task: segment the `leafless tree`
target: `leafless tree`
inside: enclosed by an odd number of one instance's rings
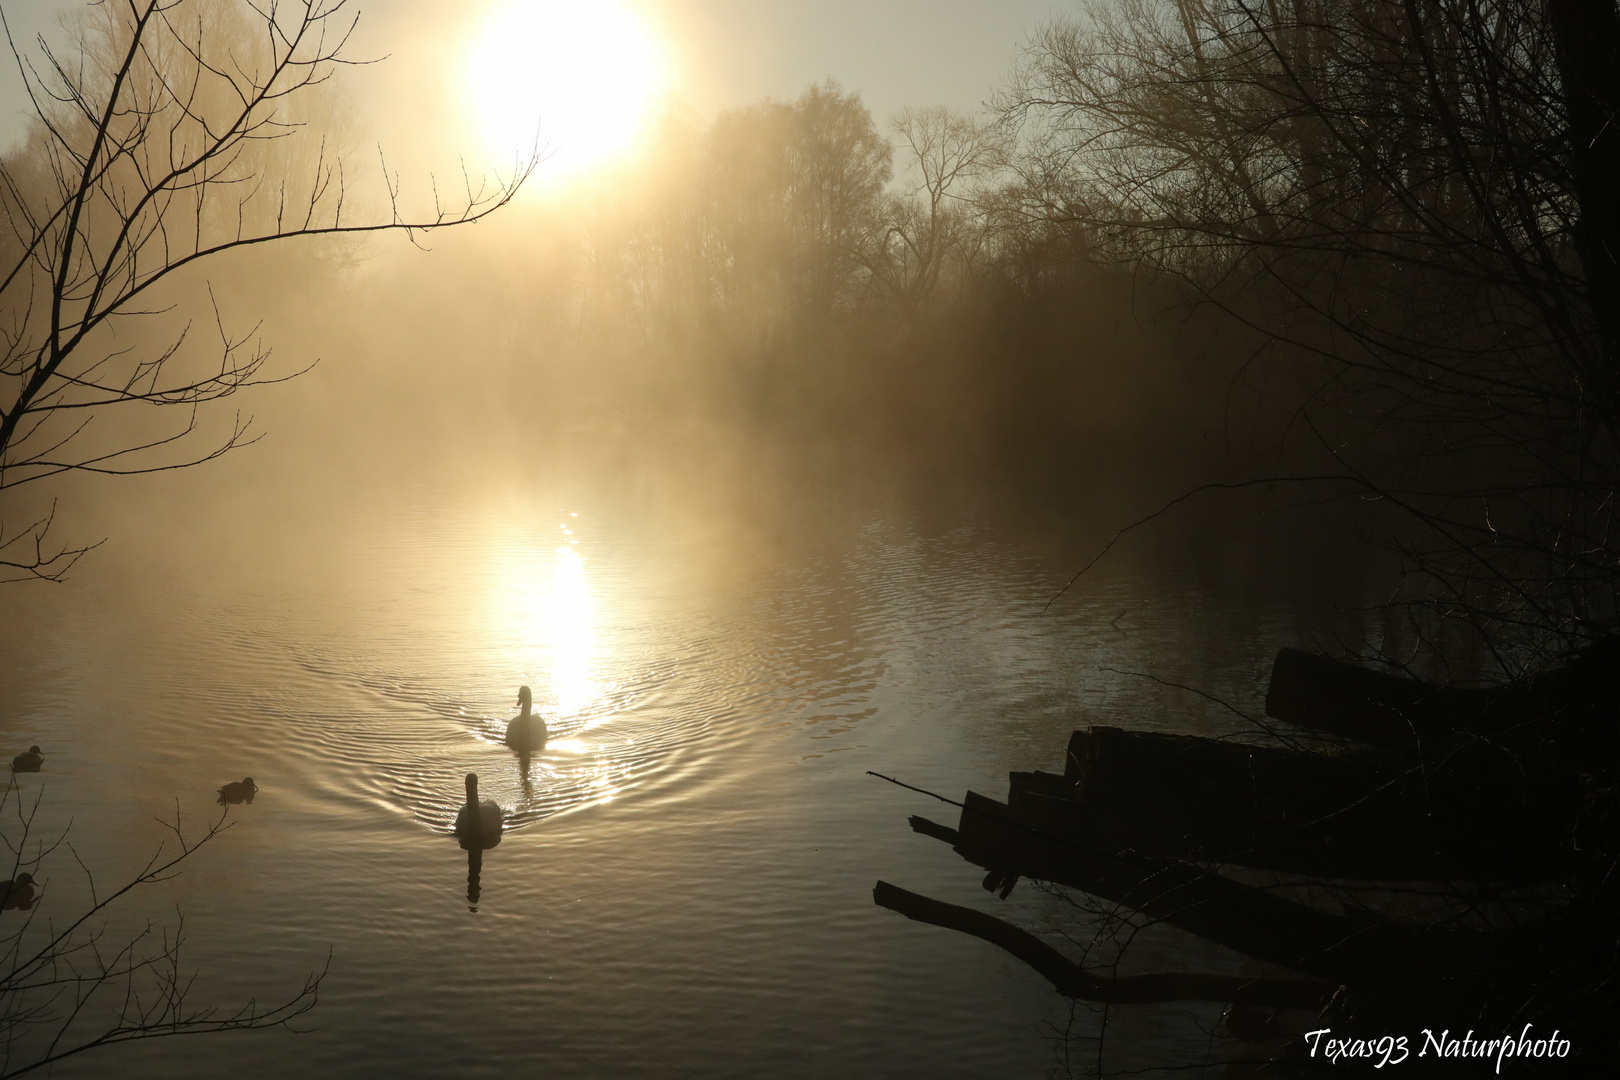
[[[1620,228],[1610,195],[1620,178],[1620,19],[1614,4],[1537,0],[1217,0],[1121,0],[1093,5],[1081,20],[1053,23],[1032,40],[1001,107],[1027,136],[1021,189],[1031,218],[1084,225],[1101,253],[1173,275],[1250,326],[1303,385],[1296,391],[1273,379],[1265,389],[1291,402],[1295,449],[1309,445],[1322,474],[1404,510],[1417,526],[1402,539],[1424,611],[1468,627],[1501,669],[1522,669],[1615,628],[1620,547],[1612,527],[1620,454],[1616,382]]]
[[[196,974],[182,963],[183,919],[168,926],[149,921],[135,930],[115,931],[109,925],[133,893],[179,874],[182,864],[232,826],[225,811],[198,835],[186,836],[178,807],[173,820],[160,823],[173,835],[172,844],[161,845],[146,863],[112,892],[99,893],[94,878],[64,835],[43,841],[34,830],[41,796],[27,800],[14,782],[0,792],[0,810],[10,823],[0,833],[12,857],[11,879],[3,883],[5,911],[0,911],[0,1079],[19,1076],[91,1050],[138,1040],[288,1026],[315,1007],[325,971],[311,973],[297,991],[284,1000],[263,1004],[252,998],[235,1008],[195,1002],[191,993]],[[45,881],[47,858],[65,848],[81,870],[90,897],[82,907],[63,909]]]
[[[947,268],[954,263],[970,268],[983,247],[985,235],[974,199],[977,183],[994,173],[1007,154],[1003,129],[992,122],[940,108],[905,109],[890,122],[905,157],[907,186],[885,201],[886,228],[873,231],[872,242],[863,259],[875,277],[884,284],[906,313],[915,312],[934,292]]]
[[[0,167],[0,492],[70,472],[129,474],[180,468],[211,460],[255,438],[240,412],[227,433],[215,436],[200,425],[199,409],[248,387],[291,377],[267,372],[268,351],[253,335],[230,332],[216,305],[206,318],[213,345],[193,342],[192,324],[149,345],[135,327],[174,303],[165,292],[182,270],[243,248],[300,237],[340,237],[399,230],[409,235],[477,220],[508,203],[539,159],[516,162],[510,176],[485,182],[464,175],[459,196],[415,214],[401,206],[399,178],[381,167],[386,212],[356,212],[345,161],[299,112],[342,64],[355,21],[347,0],[315,0],[261,5],[252,0],[107,0],[78,23],[74,54],[60,56],[41,38],[34,60],[6,33],[32,102],[36,126],[26,147]],[[0,534],[0,567],[15,577],[59,578],[87,548],[48,544],[52,514]],[[145,406],[177,413],[180,419],[154,432],[108,419]]]
[[[1515,828],[1551,806],[1532,847],[1569,853],[1548,906],[1506,936],[1532,945],[1499,973],[1470,983],[1464,976],[1490,949],[1468,945],[1443,968],[1485,1013],[1599,1026],[1615,1003],[1615,798],[1620,762],[1613,635],[1620,630],[1620,541],[1613,516],[1620,483],[1619,309],[1620,63],[1620,11],[1612,0],[1104,0],[1035,36],[1000,104],[1025,137],[1016,196],[1029,220],[1084,231],[1092,250],[1133,269],[1178,280],[1196,303],[1216,306],[1260,342],[1256,371],[1287,424],[1260,479],[1328,484],[1399,510],[1393,543],[1406,556],[1407,579],[1384,612],[1387,630],[1364,653],[1397,665],[1423,654],[1435,675],[1491,676],[1475,706],[1419,747],[1393,741],[1429,807],[1465,808],[1456,835],[1502,837],[1489,818],[1515,783],[1538,788],[1508,819]],[[1469,888],[1502,897],[1494,857]],[[1425,879],[1412,892],[1425,902],[1443,899],[1447,888]],[[1385,924],[1402,933],[1418,922],[1393,908]],[[1478,806],[1444,796],[1447,785],[1479,794]]]

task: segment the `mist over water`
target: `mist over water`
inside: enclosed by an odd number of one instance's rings
[[[1273,650],[1336,622],[1356,634],[1362,584],[1315,574],[1343,543],[1260,502],[1199,505],[1140,532],[1046,608],[1077,568],[1190,474],[1151,463],[1190,436],[1184,424],[1096,415],[1096,430],[1046,422],[1061,405],[1003,405],[970,390],[982,376],[930,347],[937,371],[880,378],[858,370],[865,346],[826,342],[819,356],[837,381],[809,394],[804,366],[742,388],[722,370],[678,378],[655,350],[638,361],[583,354],[565,338],[499,332],[485,305],[443,302],[424,317],[375,266],[337,295],[245,288],[222,305],[255,302],[287,363],[321,350],[319,367],[254,399],[266,441],[194,470],[134,479],[85,479],[63,488],[64,521],[108,535],[63,585],[0,592],[5,732],[46,749],[44,815],[70,835],[99,882],[128,873],[165,838],[153,818],[208,821],[218,785],[252,775],[261,790],[228,834],[129,909],[130,920],[183,913],[200,1001],[279,1000],[332,960],[309,1031],[132,1045],[60,1064],[62,1076],[284,1076],[289,1054],[312,1076],[486,1076],[539,1068],[554,1076],[1040,1076],[1052,1063],[1054,1033],[1091,1031],[1041,979],[987,945],[907,922],[870,903],[878,877],[970,906],[985,904],[973,867],[905,825],[911,813],[953,823],[955,809],[865,775],[872,769],[948,796],[1001,789],[1009,769],[1058,768],[1069,731],[1088,722],[1220,735],[1244,726],[1217,706],[1146,677],[1188,684],[1255,711]],[[1116,1063],[1196,1057],[1219,1008],[1160,1007],[1117,1021]],[[467,857],[450,835],[467,771],[507,813],[507,837],[483,856],[476,905],[469,902]],[[531,685],[552,739],[525,769],[501,740],[520,685]],[[1157,931],[1132,953],[1144,966],[1222,969],[1234,961],[1173,931]],[[1036,929],[1065,925],[1061,904],[1026,884],[994,910]],[[83,889],[59,862],[47,886],[62,903]],[[1181,402],[1121,392],[1149,413],[1176,415]],[[474,259],[447,241],[432,259]],[[908,385],[934,388],[896,409]]]
[[[4,594],[6,730],[47,750],[47,804],[98,873],[116,877],[162,838],[154,823],[177,799],[188,820],[203,821],[219,784],[251,774],[262,789],[231,832],[141,903],[157,917],[179,902],[205,991],[221,1002],[286,990],[333,957],[311,1032],[132,1047],[62,1065],[64,1076],[282,1075],[287,1054],[318,1076],[488,1075],[541,1066],[554,1075],[1039,1075],[1052,1061],[1043,1025],[1066,1025],[1068,1010],[1040,979],[986,945],[906,922],[870,904],[877,877],[961,903],[982,904],[976,874],[946,847],[909,832],[907,814],[954,821],[954,809],[864,775],[869,768],[956,798],[967,788],[996,793],[1009,769],[1058,768],[1068,731],[1087,721],[1220,735],[1243,725],[1213,705],[1125,671],[1191,684],[1253,709],[1274,647],[1343,596],[1272,600],[1235,564],[1173,528],[1103,564],[1043,614],[1041,609],[1112,525],[972,484],[930,492],[877,466],[860,478],[741,466],[750,454],[676,454],[654,433],[645,446],[607,425],[569,438],[503,439],[507,465],[312,470],[296,440],[280,439],[203,470],[137,483],[146,500],[111,525],[116,539],[61,587]],[[448,833],[468,770],[509,815],[504,843],[484,855],[477,912],[468,910],[465,856]],[[525,773],[500,739],[520,684],[532,685],[553,739]],[[1188,1051],[1195,1025],[1138,1019],[1146,1057]],[[1025,885],[997,913],[1038,928],[1060,922],[1051,899]],[[1182,967],[1196,945],[1170,931],[1147,940],[1140,962]]]
[[[167,836],[153,819],[211,820],[218,786],[251,775],[260,791],[183,874],[138,895],[117,926],[184,915],[196,1001],[281,1000],[331,960],[308,1030],[138,1044],[61,1063],[60,1077],[664,1076],[1039,1077],[1053,1062],[1053,1036],[1095,1030],[1032,972],[987,944],[901,919],[870,902],[879,877],[1046,932],[1073,922],[1065,904],[1028,884],[994,901],[950,848],[909,831],[908,814],[954,822],[955,809],[867,775],[870,769],[958,800],[967,788],[997,794],[1009,770],[1058,769],[1069,732],[1088,723],[1221,736],[1245,724],[1180,682],[1255,713],[1275,647],[1371,634],[1359,610],[1379,576],[1341,523],[1294,512],[1273,493],[1192,503],[1136,532],[1065,590],[1117,531],[1251,452],[1271,429],[1228,399],[1244,344],[1179,316],[1171,296],[1043,248],[986,286],[965,249],[936,267],[938,293],[918,289],[918,266],[889,265],[891,297],[814,230],[870,226],[851,207],[783,208],[784,170],[805,165],[825,131],[855,131],[866,208],[892,212],[886,146],[856,95],[830,83],[701,123],[670,120],[656,159],[424,242],[269,248],[234,254],[173,282],[139,335],[162,343],[217,303],[221,327],[275,347],[267,375],[303,374],[240,399],[267,439],[195,469],[133,478],[73,477],[54,486],[64,541],[107,539],[60,584],[0,588],[0,732],[46,753],[39,834],[65,829],[98,885],[129,875]],[[1201,1059],[1219,1007],[1160,1006],[1115,1019],[1114,1067]],[[476,898],[452,830],[469,771],[507,814],[503,843],[483,854]],[[1224,971],[1241,961],[1158,926],[1139,936],[1134,964]],[[502,741],[524,684],[551,738],[525,765]],[[45,889],[64,907],[89,893],[83,876],[57,858]],[[150,439],[151,415],[109,419],[95,437]],[[199,442],[231,429],[219,411],[203,417]]]

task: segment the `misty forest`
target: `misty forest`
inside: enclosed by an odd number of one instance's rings
[[[1287,1076],[1382,1068],[1427,1075],[1590,1076],[1619,1059],[1620,521],[1620,3],[1603,0],[1081,0],[1023,24],[976,103],[875,108],[855,74],[835,68],[786,92],[697,101],[664,90],[662,26],[702,4],[509,2],[418,18],[401,53],[347,0],[116,0],[57,6],[2,0],[15,126],[0,163],[0,756],[15,756],[0,802],[0,1076],[875,1077]],[[474,119],[452,120],[427,57],[451,54]],[[383,124],[377,85],[417,103],[406,126]]]

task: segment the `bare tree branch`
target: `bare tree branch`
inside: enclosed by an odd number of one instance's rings
[[[78,27],[77,51],[70,63],[40,41],[41,67],[24,55],[0,11],[0,23],[32,103],[37,127],[25,148],[0,164],[0,492],[73,471],[125,475],[188,467],[252,442],[241,414],[227,435],[205,436],[197,409],[243,390],[297,376],[264,372],[270,353],[247,335],[233,335],[209,290],[220,348],[208,368],[182,331],[155,347],[113,343],[113,329],[169,309],[142,302],[186,269],[233,251],[296,238],[356,237],[398,230],[416,245],[433,229],[475,222],[509,203],[539,161],[539,149],[504,177],[474,179],[463,166],[461,199],[446,204],[434,186],[432,211],[414,214],[402,205],[400,179],[382,169],[390,209],[381,220],[354,221],[341,157],[308,127],[307,108],[337,67],[357,63],[343,54],[358,19],[347,0],[311,0],[263,6],[241,0],[133,0],[98,6]],[[68,417],[128,411],[129,406],[183,407],[187,421],[166,434],[134,439]],[[33,559],[1,564],[34,577],[57,579],[86,548],[63,548],[53,562],[42,547]],[[49,517],[22,531],[42,544]],[[183,447],[209,436],[215,440],[200,451]]]

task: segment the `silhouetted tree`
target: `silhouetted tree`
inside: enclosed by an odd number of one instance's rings
[[[1620,541],[1612,527],[1620,454],[1616,380],[1620,221],[1611,194],[1620,188],[1620,22],[1613,0],[1299,0],[1279,5],[1237,0],[1126,0],[1092,6],[1082,21],[1053,23],[1032,40],[1000,105],[1027,134],[1021,192],[1031,217],[1083,226],[1104,255],[1172,274],[1243,320],[1273,346],[1272,357],[1302,358],[1294,424],[1329,464],[1321,472],[1405,510],[1421,527],[1404,542],[1426,611],[1467,624],[1509,671],[1615,628]]]
[[[1426,649],[1431,660],[1518,678],[1483,691],[1444,733],[1395,740],[1414,789],[1431,801],[1408,821],[1436,813],[1448,784],[1479,793],[1480,808],[1460,814],[1458,834],[1500,839],[1489,815],[1510,805],[1510,828],[1534,820],[1540,849],[1567,856],[1554,901],[1497,937],[1526,950],[1473,982],[1492,944],[1466,945],[1443,971],[1471,1015],[1603,1030],[1616,1002],[1614,869],[1620,862],[1614,807],[1620,750],[1613,634],[1620,628],[1620,543],[1614,516],[1620,478],[1616,253],[1620,251],[1620,12],[1613,1],[1533,0],[1120,0],[1092,5],[1081,20],[1051,24],[1031,41],[1000,106],[1025,137],[1018,184],[1006,194],[1029,220],[1076,232],[1101,257],[1179,280],[1197,302],[1216,305],[1261,342],[1263,390],[1282,401],[1288,426],[1266,477],[1333,485],[1400,510],[1408,589],[1388,606],[1413,639],[1389,630],[1366,651],[1397,665]],[[1509,871],[1494,850],[1460,894],[1498,895]],[[1427,687],[1425,700],[1465,700],[1468,690]],[[1438,901],[1449,887],[1424,880],[1413,895]],[[1610,1060],[1614,1046],[1592,1037],[1594,1058]],[[1414,920],[1392,909],[1385,922],[1404,931]],[[1547,671],[1555,655],[1577,658],[1561,670]],[[1357,1016],[1355,994],[1334,1007]],[[1514,802],[1514,785],[1538,790]]]
[[[0,492],[69,472],[128,474],[179,468],[210,460],[250,440],[249,421],[239,415],[228,433],[210,442],[199,427],[198,408],[274,378],[263,370],[269,353],[251,335],[233,336],[217,309],[210,314],[216,339],[205,359],[187,329],[150,346],[136,332],[136,324],[173,301],[163,291],[181,270],[228,252],[295,237],[333,237],[396,230],[410,233],[477,220],[508,202],[536,162],[518,163],[508,181],[467,183],[458,200],[415,217],[401,208],[398,179],[384,172],[388,213],[357,215],[341,157],[305,124],[299,110],[340,64],[354,23],[345,0],[316,0],[266,7],[226,0],[124,0],[97,5],[77,28],[76,56],[57,56],[41,39],[39,68],[11,43],[33,105],[36,124],[23,150],[0,164],[0,389]],[[46,548],[49,515],[0,537],[0,565],[16,575],[57,579],[86,548]],[[179,421],[156,433],[132,435],[102,417],[142,405],[179,411]]]
[[[788,173],[795,229],[805,266],[804,281],[810,315],[823,318],[847,295],[846,290],[861,267],[855,254],[872,225],[871,210],[892,173],[892,147],[877,131],[870,114],[857,94],[844,92],[832,81],[810,87],[793,105]]]
[[[902,311],[911,315],[932,296],[944,272],[955,262],[967,275],[980,256],[986,240],[981,213],[974,200],[977,182],[996,171],[1007,153],[1001,127],[942,108],[906,109],[895,117],[890,126],[900,140],[907,163],[907,187],[885,201],[883,229],[873,231],[862,261],[900,305]]]

